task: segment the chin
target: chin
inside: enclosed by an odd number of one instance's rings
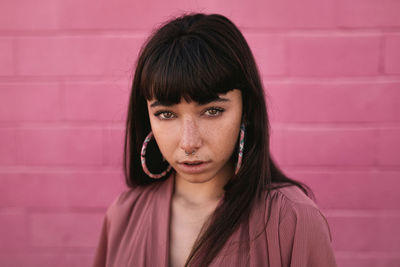
[[[211,181],[215,176],[215,174],[206,173],[196,174],[190,174],[179,172],[179,176],[184,180],[191,183],[197,183],[195,184],[205,183]]]

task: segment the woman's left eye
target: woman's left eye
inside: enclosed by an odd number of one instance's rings
[[[207,116],[214,117],[219,115],[223,113],[224,111],[225,110],[221,108],[217,108],[213,107],[214,108],[210,108],[205,111],[205,113]]]

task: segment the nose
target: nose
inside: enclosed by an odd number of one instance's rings
[[[195,121],[190,117],[188,117],[183,119],[182,129],[180,144],[181,149],[187,154],[192,154],[200,148],[202,144],[201,136],[200,135],[199,130]]]

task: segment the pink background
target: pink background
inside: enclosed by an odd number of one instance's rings
[[[314,189],[319,205],[328,218],[333,235],[333,243],[339,266],[400,266],[400,45],[400,0],[268,0],[244,1],[232,0],[177,0],[173,1],[95,0],[78,1],[68,0],[0,0],[0,267],[19,266],[89,266],[92,261],[105,209],[124,187],[120,164],[122,156],[122,136],[130,83],[138,50],[152,28],[173,15],[178,15],[183,11],[219,12],[229,17],[240,27],[252,48],[264,80],[273,127],[272,138],[273,153],[284,170],[294,178],[304,181]]]

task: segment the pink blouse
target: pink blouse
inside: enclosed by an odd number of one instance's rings
[[[250,215],[248,223],[241,225],[228,240],[210,266],[257,266],[326,267],[337,266],[331,245],[331,236],[329,226],[324,216],[313,201],[295,186],[290,186],[271,191],[271,197],[266,199],[266,192],[263,201],[256,203]],[[103,224],[99,243],[93,266],[98,267],[153,266],[168,266],[169,258],[169,244],[170,212],[175,176],[171,175],[166,181],[154,183],[146,187],[139,187],[125,191],[119,195],[107,210]],[[272,201],[271,216],[265,231],[255,239],[253,238],[261,232],[266,222],[268,201]],[[236,242],[243,240],[248,240],[252,238],[252,242]]]

